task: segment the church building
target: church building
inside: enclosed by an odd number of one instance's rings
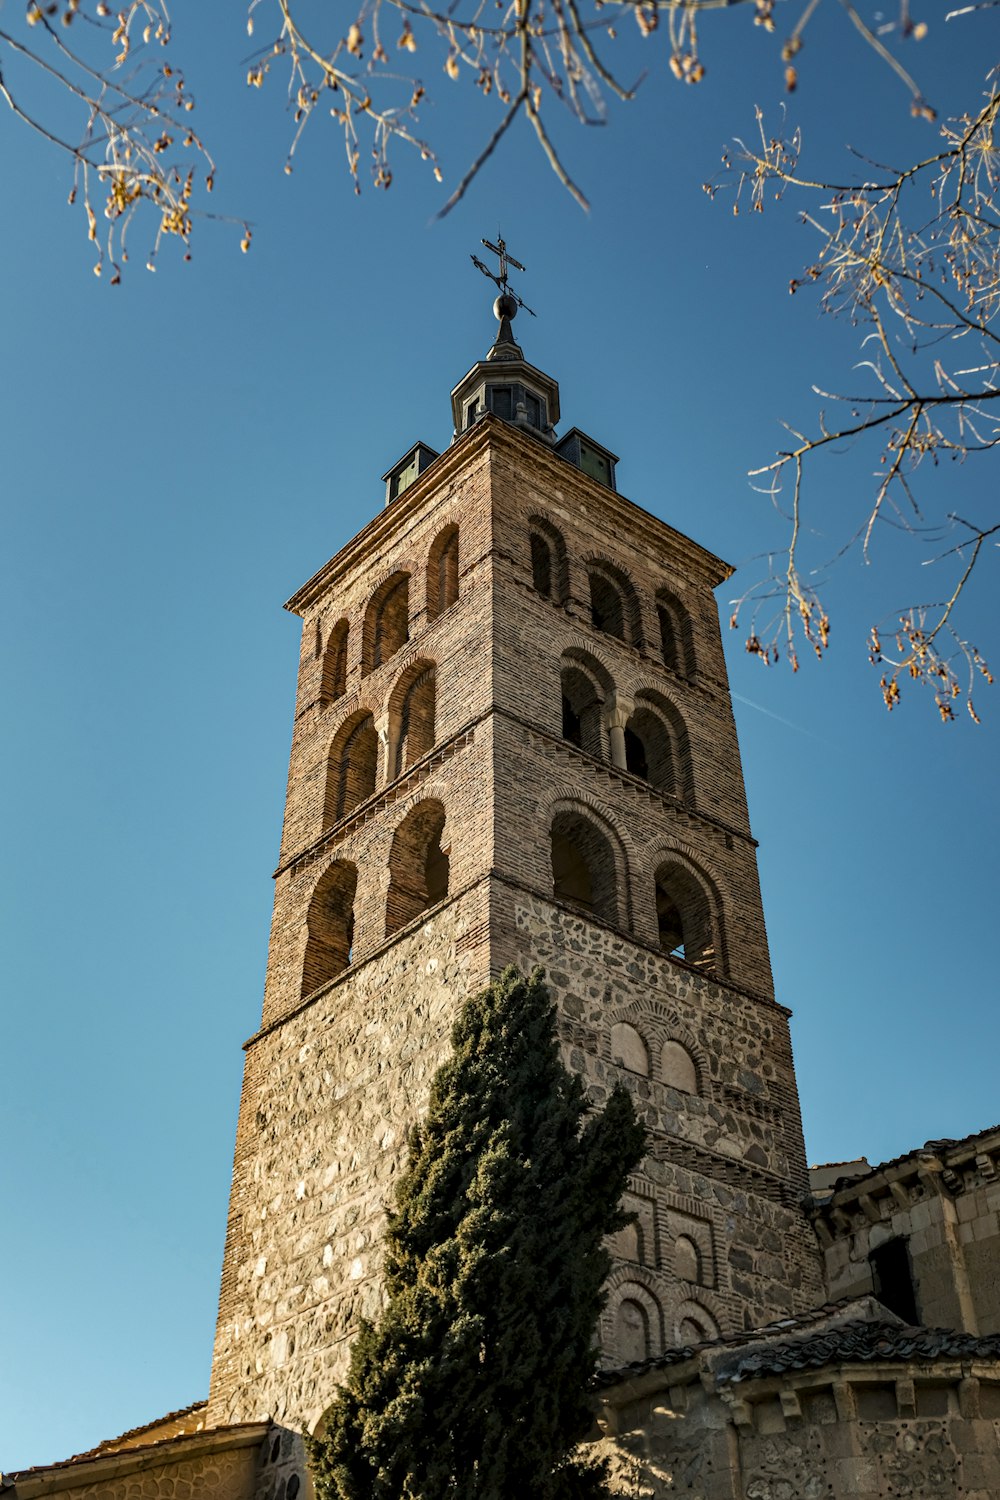
[[[939,1500],[994,1500],[1000,1492],[999,1132],[936,1147],[882,1168],[846,1163],[809,1185],[786,1009],[774,996],[756,862],[714,594],[730,566],[618,492],[615,455],[598,436],[561,428],[559,383],[527,360],[513,330],[518,308],[502,240],[495,342],[451,391],[452,442],[440,452],[419,441],[384,475],[385,507],[287,602],[302,624],[295,717],[261,1024],[247,1043],[210,1390],[205,1401],[60,1464],[5,1477],[11,1500],[61,1493],[69,1500],[295,1500],[310,1493],[300,1433],[321,1431],[359,1319],[380,1312],[380,1243],[386,1207],[460,1003],[510,965],[543,968],[557,1006],[564,1058],[599,1104],[617,1081],[629,1087],[650,1144],[625,1198],[636,1220],[614,1238],[592,1441],[611,1461],[615,1494],[727,1500],[811,1500],[925,1494]]]

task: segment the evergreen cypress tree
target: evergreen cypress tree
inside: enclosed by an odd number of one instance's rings
[[[575,1461],[571,1451],[590,1426],[585,1390],[596,1363],[595,1331],[610,1261],[602,1237],[629,1222],[619,1205],[628,1175],[644,1154],[645,1135],[626,1092],[617,1085],[600,1114],[588,1110],[581,1081],[562,1066],[555,1037],[555,1010],[538,970],[526,981],[514,968],[464,1006],[452,1032],[453,1054],[435,1076],[426,1120],[414,1133],[387,1229],[384,1277],[388,1303],[377,1325],[363,1324],[354,1346],[347,1383],[338,1392],[325,1436],[309,1445],[319,1500],[592,1500],[605,1494],[600,1467]]]

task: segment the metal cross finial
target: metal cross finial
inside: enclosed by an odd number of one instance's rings
[[[508,268],[513,267],[520,271],[525,271],[526,267],[512,256],[508,254],[506,243],[498,232],[498,240],[496,244],[482,238],[481,242],[485,248],[499,258],[499,274],[495,274],[480,260],[474,254],[471,257],[473,264],[498,287],[500,294],[499,302],[507,302],[507,316],[513,316],[518,308],[522,308],[533,316],[537,316],[510,287],[508,280]]]

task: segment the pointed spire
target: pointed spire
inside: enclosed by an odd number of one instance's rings
[[[499,325],[490,351],[463,378],[451,393],[455,440],[472,428],[481,418],[492,415],[548,444],[555,443],[555,428],[559,418],[559,389],[556,381],[527,362],[513,331],[513,321],[520,309],[535,317],[533,311],[508,284],[508,267],[522,271],[526,268],[508,254],[505,241],[498,236],[498,244],[483,239],[484,247],[499,258],[499,273],[495,274],[474,255],[470,258],[478,270],[494,283],[498,291],[492,308]]]
[[[523,352],[514,337],[512,330],[512,321],[517,311],[517,302],[508,294],[503,294],[494,301],[494,314],[501,323],[494,343],[486,357],[488,361],[523,359]]]

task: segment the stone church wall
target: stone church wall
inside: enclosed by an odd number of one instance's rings
[[[859,1176],[815,1200],[810,1215],[823,1248],[826,1279],[831,1297],[859,1296],[873,1291],[902,1315],[896,1300],[901,1294],[913,1305],[908,1315],[926,1326],[955,1328],[983,1335],[1000,1331],[1000,1132],[994,1128],[958,1141],[938,1141]],[[894,1278],[879,1269],[881,1255],[887,1246],[897,1250]]]
[[[211,1423],[246,1421],[266,1414],[294,1429],[316,1421],[330,1401],[334,1384],[346,1371],[350,1339],[360,1315],[378,1315],[380,1241],[395,1176],[404,1162],[407,1130],[425,1105],[431,1077],[446,1055],[458,999],[488,981],[486,886],[480,884],[419,921],[357,971],[348,971],[297,1013],[250,1044],[247,1059],[209,1415]]]
[[[832,1368],[719,1389],[687,1383],[660,1389],[621,1407],[605,1407],[601,1424],[604,1434],[583,1450],[610,1459],[612,1496],[660,1500],[684,1494],[690,1500],[884,1500],[888,1497],[909,1497],[913,1500],[995,1500],[1000,1491],[1000,1448],[997,1441],[1000,1394],[995,1363],[981,1381],[964,1368],[908,1365],[845,1371]]]
[[[616,1080],[625,1084],[651,1134],[651,1149],[630,1189],[629,1206],[640,1215],[639,1245],[615,1265],[601,1343],[610,1364],[657,1353],[665,1346],[763,1324],[824,1300],[818,1248],[800,1205],[805,1192],[804,1154],[785,1009],[716,982],[570,910],[523,892],[511,892],[512,923],[498,952],[525,968],[541,963],[558,1003],[567,1064],[584,1076],[592,1099],[600,1105]],[[697,1093],[671,1086],[661,1070],[665,1044],[679,1044],[694,1062]],[[649,1348],[622,1347],[629,1330],[616,1331],[616,1311],[624,1301],[643,1310]],[[615,1060],[611,1029],[622,1026],[637,1034],[642,1045],[631,1068]],[[695,1245],[694,1266],[676,1264],[678,1238]]]

